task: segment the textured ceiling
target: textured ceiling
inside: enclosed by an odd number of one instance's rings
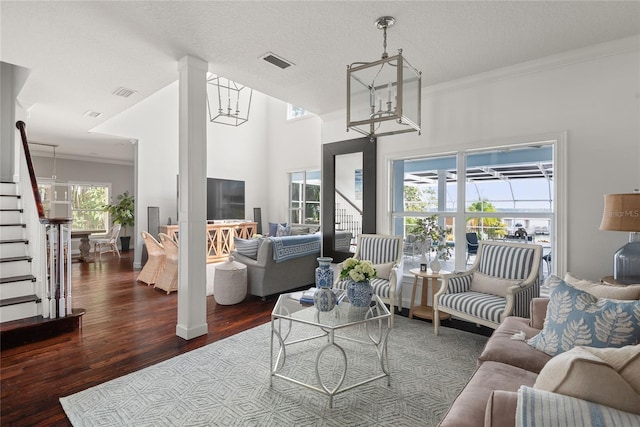
[[[88,130],[178,79],[177,61],[186,54],[207,60],[211,72],[233,79],[271,96],[293,103],[320,114],[344,108],[346,66],[352,62],[377,60],[382,52],[382,33],[372,25],[378,16],[393,15],[398,22],[389,30],[388,51],[403,48],[407,60],[423,73],[423,86],[429,86],[599,43],[640,34],[640,2],[634,1],[313,1],[107,1],[68,2],[64,1],[0,1],[0,59],[33,70],[18,100],[29,110],[28,131],[31,140],[60,145],[58,153],[126,160],[133,159],[133,150],[128,142],[101,135],[89,134]],[[268,52],[272,52],[294,63],[294,67],[282,71],[259,58]],[[119,87],[134,89],[136,93],[126,99],[111,95]],[[98,119],[82,116],[88,110],[102,112]]]

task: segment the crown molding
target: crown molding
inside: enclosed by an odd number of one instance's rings
[[[129,160],[115,159],[111,159],[99,157],[78,155],[61,153],[56,153],[56,159],[62,159],[96,163],[103,164],[113,164],[129,166],[134,166],[134,161]],[[47,158],[53,158],[52,153],[38,150],[30,150],[32,156],[42,157]]]
[[[640,35],[592,45],[583,48],[557,54],[501,68],[423,88],[423,95],[427,96],[432,94],[469,88],[483,84],[498,82],[567,66],[575,64],[594,60],[609,56],[640,50]]]

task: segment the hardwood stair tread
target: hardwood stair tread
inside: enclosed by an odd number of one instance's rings
[[[0,278],[0,284],[9,283],[28,280],[33,282],[37,281],[36,280],[35,276],[34,276],[30,274],[26,275],[14,276]]]
[[[0,307],[3,307],[13,305],[26,303],[33,302],[40,302],[41,300],[40,298],[33,294],[29,295],[22,296],[3,299],[0,299]]]
[[[31,262],[32,261],[32,257],[28,256],[17,256],[13,257],[10,257],[0,258],[0,263],[10,262],[25,261]]]

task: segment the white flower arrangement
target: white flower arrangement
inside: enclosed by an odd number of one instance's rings
[[[349,278],[356,282],[361,282],[369,280],[372,278],[376,277],[377,273],[371,262],[366,260],[360,260],[353,258],[349,258],[343,262],[343,267],[340,273],[340,278],[345,280]]]

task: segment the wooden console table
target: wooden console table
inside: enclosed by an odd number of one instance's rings
[[[250,239],[253,235],[257,233],[257,222],[232,222],[228,223],[221,223],[207,224],[207,263],[213,263],[225,261],[235,247],[234,244],[234,237],[246,239]],[[160,226],[160,232],[164,233],[170,236],[174,241],[179,242],[179,225],[168,225],[164,226]]]

